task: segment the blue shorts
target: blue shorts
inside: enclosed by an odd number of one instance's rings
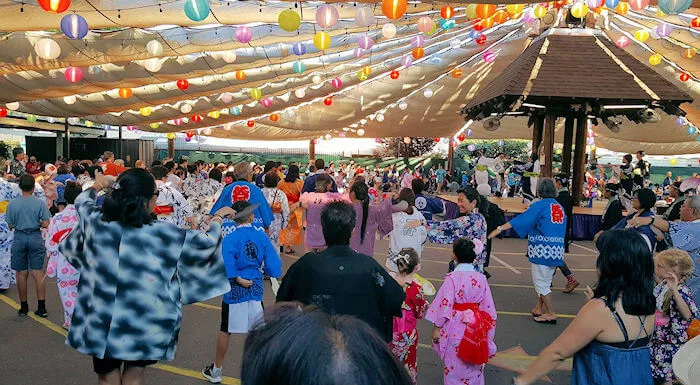
[[[46,255],[46,251],[40,229],[28,232],[19,230],[15,230],[11,251],[11,268],[16,271],[37,270],[43,270],[44,263]]]

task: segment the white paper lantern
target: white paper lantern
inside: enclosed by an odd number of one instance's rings
[[[364,136],[365,134],[365,130],[361,128],[357,130],[357,135],[360,136]]]
[[[47,38],[43,38],[38,41],[35,46],[35,51],[38,56],[42,58],[48,60],[52,60],[60,57],[61,49],[58,43],[51,39]]]
[[[220,97],[220,100],[224,103],[228,104],[229,103],[232,101],[232,96],[231,94],[226,92],[227,93],[223,93]]]
[[[207,127],[202,130],[202,133],[205,135],[210,135],[212,131],[211,130],[211,129]]]
[[[148,71],[154,73],[160,71],[162,67],[162,61],[158,58],[151,58],[143,61],[143,67]]]
[[[223,129],[227,131],[230,131],[232,128],[232,123],[226,123],[225,125],[224,123]]]
[[[424,93],[423,93],[426,98],[431,98],[433,96],[433,92],[432,89],[428,89],[430,88],[426,89],[425,88]]]
[[[151,40],[146,44],[146,48],[148,53],[153,56],[160,56],[164,53],[164,48],[162,44],[157,40]]]
[[[19,102],[11,102],[6,104],[6,107],[8,110],[15,111],[19,109]]]
[[[326,134],[325,136],[325,140],[331,140],[332,138],[331,134]]]
[[[462,43],[459,39],[455,39],[450,42],[450,47],[454,49],[459,48],[460,48]]]
[[[305,89],[296,89],[294,92],[295,96],[300,99],[304,98],[306,96],[306,92]]]
[[[235,50],[230,50],[228,51],[227,51],[222,54],[222,58],[226,63],[230,64],[235,62],[237,58],[237,54],[236,54]]]
[[[322,80],[321,76],[317,75],[314,75],[312,78],[312,82],[317,85],[321,83],[322,81]]]
[[[396,34],[397,30],[395,25],[391,23],[386,23],[382,28],[382,33],[383,37],[389,39],[389,38],[393,38]]]
[[[46,120],[47,122],[52,124],[56,122],[56,118],[52,117],[47,117]]]
[[[68,95],[70,96],[66,96],[63,98],[64,102],[68,105],[72,105],[77,102],[77,97],[74,95]]]
[[[403,140],[405,144],[410,144],[411,142],[411,138],[409,137],[404,137]]]
[[[76,125],[79,124],[80,120],[78,117],[69,117],[67,120],[68,124],[72,125]]]
[[[358,7],[355,13],[355,21],[358,26],[363,27],[373,26],[376,22],[376,18],[373,11],[368,7]]]
[[[405,111],[408,107],[408,106],[407,102],[403,101],[401,101],[398,106],[400,110],[404,110]]]
[[[191,112],[192,110],[192,106],[189,104],[186,103],[181,106],[180,110],[183,114],[187,114]]]
[[[383,114],[378,114],[375,119],[376,119],[377,122],[383,122],[385,118]]]

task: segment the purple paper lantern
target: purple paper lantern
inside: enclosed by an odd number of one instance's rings
[[[353,52],[353,56],[358,59],[365,55],[365,51],[361,48],[355,48]]]
[[[424,45],[425,39],[423,36],[424,35],[415,35],[411,40],[411,44],[413,48],[416,48],[421,47]]]
[[[192,137],[186,136],[185,139],[185,141],[189,143],[192,139],[190,138]]]
[[[358,43],[359,47],[365,50],[368,50],[372,48],[374,44],[374,40],[369,36],[368,35],[364,35],[358,39]]]
[[[244,44],[249,43],[252,39],[252,35],[253,35],[252,31],[249,27],[245,26],[239,26],[236,30],[234,34],[235,39],[239,42]]]
[[[295,43],[293,46],[293,51],[295,55],[300,56],[301,56],[307,53],[305,44],[299,43]]]
[[[474,152],[476,148],[475,145],[471,144],[470,143],[467,147],[468,150],[473,152],[473,150]]]
[[[413,63],[413,58],[412,60],[411,56],[405,55],[407,56],[404,56],[401,62],[402,66],[406,67],[410,67]]]
[[[87,22],[83,17],[77,14],[72,14],[64,16],[61,20],[61,29],[66,36],[71,39],[81,39],[85,37],[88,33],[89,29]]]
[[[659,37],[665,37],[669,36],[672,32],[673,31],[673,27],[671,24],[667,23],[660,23],[656,28],[656,32]]]

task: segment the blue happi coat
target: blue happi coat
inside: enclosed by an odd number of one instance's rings
[[[562,266],[564,262],[564,246],[566,230],[566,216],[563,208],[554,198],[546,198],[534,203],[523,213],[510,220],[511,226],[521,238],[528,237],[528,258],[531,263],[549,266]]]

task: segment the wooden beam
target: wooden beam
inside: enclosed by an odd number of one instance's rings
[[[544,159],[540,159],[541,165],[542,165],[540,174],[544,177],[552,177],[553,169],[553,154],[555,129],[556,119],[557,119],[556,115],[551,114],[547,114],[544,124],[542,139]]]
[[[575,118],[570,115],[565,118],[565,126],[563,148],[563,152],[561,172],[571,175],[571,165],[573,145],[574,129],[574,123]]]
[[[174,159],[175,155],[175,142],[174,138],[170,139],[169,137],[168,139],[168,158]]]
[[[449,175],[451,175],[453,167],[454,161],[454,148],[452,145],[452,140],[455,140],[451,138],[448,148],[447,166],[446,168]]]
[[[545,117],[544,115],[535,115],[534,118],[533,130],[532,143],[532,152],[538,154],[539,148],[542,141],[542,137]]]
[[[583,193],[583,187],[585,176],[586,152],[587,116],[584,115],[577,118],[576,130],[574,144],[575,146],[573,163],[573,173],[572,178],[573,182],[572,187],[572,196],[575,207],[580,204]]]
[[[316,157],[315,156],[315,139],[311,139],[309,142],[309,159],[312,161],[314,161]]]

